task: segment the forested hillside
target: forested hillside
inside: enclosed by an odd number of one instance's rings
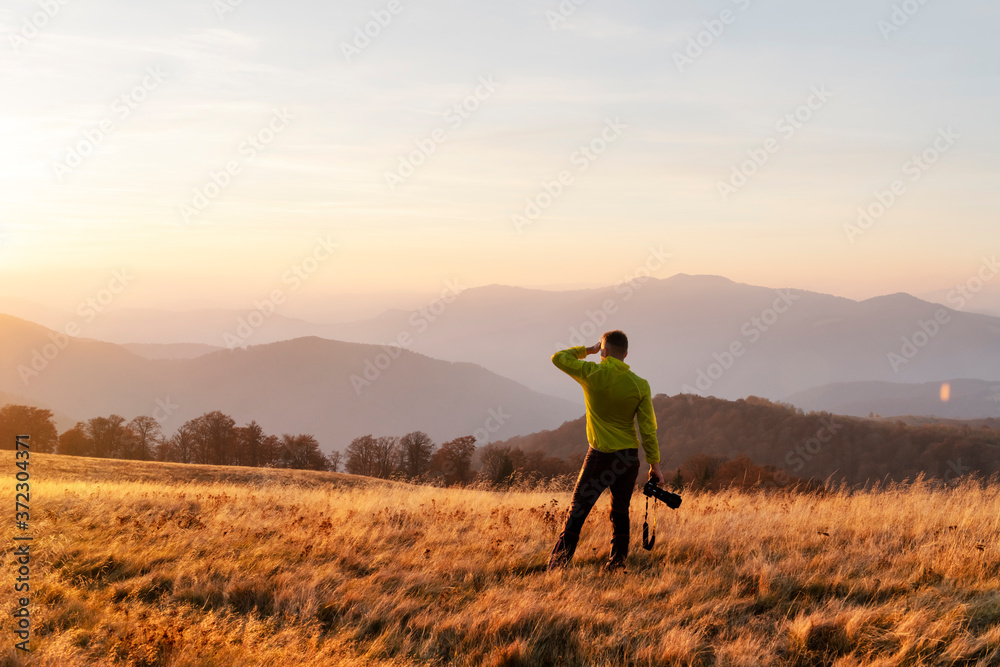
[[[885,479],[900,481],[921,474],[948,480],[973,472],[986,476],[1000,471],[1000,432],[991,429],[934,425],[912,426],[895,422],[843,417],[824,413],[805,413],[793,407],[754,397],[732,401],[688,395],[667,396],[660,394],[653,399],[664,471],[667,475],[693,457],[700,455],[733,459],[746,456],[761,466],[775,466],[787,474],[798,478],[841,481],[856,484]],[[560,428],[506,440],[502,444],[565,458],[587,450],[584,418],[564,423]]]

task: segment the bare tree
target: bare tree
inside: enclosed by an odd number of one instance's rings
[[[92,451],[90,455],[101,458],[125,458],[131,447],[132,434],[128,427],[124,418],[119,415],[113,414],[108,417],[98,417],[90,419],[86,423],[85,431],[92,443]]]
[[[482,466],[480,473],[483,479],[493,485],[501,485],[510,481],[515,471],[513,463],[510,455],[512,448],[507,445],[490,444],[483,447],[480,451]]]
[[[196,458],[195,445],[196,437],[190,421],[179,427],[177,432],[168,440],[168,445],[165,447],[167,454],[163,459],[182,463],[194,463]]]
[[[353,439],[347,447],[345,469],[348,473],[362,475],[375,476],[376,464],[376,439],[370,434]]]
[[[219,411],[213,411],[189,421],[184,425],[189,427],[194,437],[195,463],[222,465],[227,465],[231,463],[235,448],[237,435],[234,419]]]
[[[398,458],[398,447],[399,439],[394,436],[382,436],[376,439],[375,448],[375,468],[374,475],[381,478],[390,478],[396,470],[396,465]]]
[[[282,439],[279,460],[279,466],[284,467],[302,469],[325,470],[327,466],[327,461],[320,450],[318,442],[314,436],[302,434],[298,435],[283,434]]]
[[[434,452],[435,445],[426,433],[419,431],[415,431],[402,436],[399,442],[400,470],[405,476],[411,479],[418,478],[427,473],[430,468],[431,458]]]
[[[132,447],[126,458],[141,460],[149,460],[153,457],[154,447],[162,436],[160,425],[154,418],[147,416],[137,416],[128,423],[127,428],[132,432]]]

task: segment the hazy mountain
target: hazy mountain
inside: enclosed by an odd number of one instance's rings
[[[142,414],[156,417],[170,434],[186,420],[215,409],[231,415],[241,424],[255,418],[269,433],[312,433],[326,449],[342,447],[359,434],[394,435],[421,429],[438,441],[472,433],[492,439],[549,428],[582,414],[578,405],[535,392],[515,382],[468,363],[453,363],[398,349],[393,359],[381,347],[310,338],[215,352],[191,359],[155,360],[145,359],[116,344],[81,339],[65,339],[42,326],[7,316],[0,316],[0,390],[43,402],[49,408],[86,418],[117,413],[127,418]]]
[[[821,413],[804,414],[796,409],[757,398],[733,401],[689,395],[661,396],[652,399],[657,421],[663,473],[669,478],[672,471],[694,457],[750,458],[759,465],[774,466],[789,476],[822,481],[828,479],[856,484],[885,479],[900,481],[920,474],[949,480],[974,471],[985,477],[1000,471],[1000,431],[933,425],[910,426],[891,421],[864,419]],[[580,417],[555,429],[512,438],[500,444],[563,458],[586,452],[585,419]]]
[[[157,309],[123,308],[98,314],[88,321],[80,317],[83,335],[108,342],[156,344],[193,343],[230,348],[226,334],[245,340],[246,345],[255,345],[308,336],[328,334],[328,330],[322,325],[282,315],[279,311],[270,311],[268,305],[263,305],[265,313],[252,309],[200,309],[177,312]]]
[[[721,277],[679,275],[664,280],[648,279],[601,289],[554,292],[493,285],[465,290],[451,303],[431,303],[422,311],[393,311],[368,321],[331,328],[336,337],[347,340],[391,342],[409,337],[409,348],[439,358],[474,362],[546,393],[581,401],[580,388],[549,364],[549,356],[560,347],[594,343],[606,329],[621,328],[630,336],[629,362],[637,373],[649,380],[654,392],[673,394],[684,391],[729,398],[758,395],[776,399],[813,387],[850,380],[917,382],[963,377],[1000,381],[1000,318],[957,312],[902,293],[859,301],[799,290],[779,290],[736,283]]]
[[[846,415],[867,416],[871,413],[885,417],[908,415],[919,415],[957,420],[965,420],[1000,417],[1000,383],[980,380],[960,380],[949,380],[948,400],[943,402],[941,392],[942,382],[907,384],[884,382],[856,382],[832,384],[795,393],[787,397],[786,401],[806,410],[823,410]]]
[[[61,332],[67,323],[80,317],[69,311],[52,307],[22,298],[6,296],[0,296],[0,312],[22,319],[30,321]]]
[[[195,358],[222,349],[217,346],[195,343],[177,343],[167,344],[145,343],[131,343],[121,345],[131,352],[147,359],[184,359]]]
[[[580,388],[551,365],[548,357],[563,346],[594,343],[605,329],[621,328],[629,334],[632,347],[628,360],[636,372],[650,381],[654,393],[694,393],[730,398],[757,395],[777,399],[815,387],[844,382],[932,382],[956,377],[1000,382],[1000,318],[954,310],[901,293],[860,301],[800,290],[780,290],[737,283],[721,277],[678,275],[665,279],[637,278],[601,289],[553,291],[494,285],[446,292],[415,310],[393,309],[365,321],[346,324],[319,324],[274,313],[250,323],[250,311],[207,309],[176,313],[155,310],[125,309],[103,313],[81,329],[84,336],[124,343],[196,343],[226,346],[225,334],[241,336],[251,345],[306,336],[373,344],[393,344],[440,359],[472,362],[543,393],[582,403]]]
[[[49,406],[40,401],[28,398],[22,395],[0,391],[0,407],[6,404],[23,405],[35,408],[51,410]],[[53,411],[53,415],[52,419],[58,431],[62,432],[73,427],[80,420],[76,417],[63,413]]]

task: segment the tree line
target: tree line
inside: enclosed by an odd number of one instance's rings
[[[344,452],[346,472],[375,477],[452,485],[466,485],[474,483],[497,487],[531,485],[575,472],[582,461],[582,453],[576,462],[546,455],[541,452],[525,452],[518,448],[500,444],[490,444],[477,448],[475,436],[463,436],[437,446],[425,432],[415,431],[400,437],[366,435],[354,439]]]
[[[340,466],[340,452],[324,456],[315,437],[307,434],[284,434],[280,436],[265,433],[262,427],[254,421],[239,427],[233,418],[219,411],[209,412],[186,422],[171,436],[164,435],[157,420],[148,416],[139,416],[129,420],[115,414],[105,417],[96,417],[80,423],[58,435],[51,411],[27,406],[9,404],[0,408],[0,447],[13,450],[15,434],[26,433],[31,435],[30,445],[33,451],[78,456],[218,465],[334,470]]]
[[[354,439],[343,452],[323,453],[316,438],[307,434],[275,436],[267,433],[254,421],[239,427],[233,418],[217,410],[186,421],[173,435],[165,436],[157,419],[141,415],[130,420],[116,414],[82,421],[59,435],[50,410],[11,404],[0,407],[0,447],[13,450],[16,434],[30,433],[32,451],[77,456],[217,465],[287,468],[339,471],[374,477],[444,485],[482,484],[495,487],[528,486],[577,472],[583,453],[574,461],[496,443],[477,448],[474,436],[463,436],[438,445],[425,433],[418,430],[401,436],[362,436]]]

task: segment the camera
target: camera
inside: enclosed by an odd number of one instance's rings
[[[656,483],[651,480],[644,485],[642,490],[643,494],[648,497],[652,497],[663,502],[672,509],[677,509],[681,504],[682,500],[681,496],[677,495],[659,487]]]

